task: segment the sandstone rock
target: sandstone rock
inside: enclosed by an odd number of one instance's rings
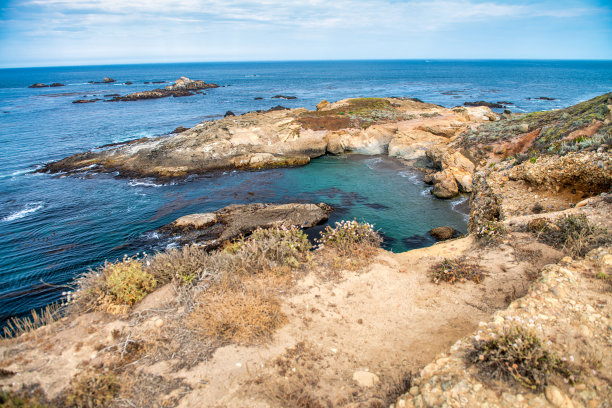
[[[359,386],[364,387],[371,387],[375,385],[380,381],[378,376],[372,373],[365,371],[355,371],[352,378]]]
[[[445,170],[441,172],[434,174],[433,178],[433,182],[434,186],[432,192],[436,197],[441,198],[450,198],[454,197],[459,194],[459,189],[454,177],[450,172]]]
[[[316,105],[316,110],[318,111],[323,110],[331,105],[327,100],[323,100]]]
[[[466,171],[462,169],[454,167],[450,167],[447,171],[451,172],[457,184],[460,191],[466,193],[471,193],[472,191],[473,177],[472,173]]]
[[[547,386],[545,389],[545,395],[547,400],[554,406],[558,408],[573,408],[573,404],[571,400],[565,395],[555,386]]]
[[[439,241],[447,240],[453,238],[457,232],[455,229],[449,226],[445,226],[443,227],[437,227],[429,231],[429,234],[434,238]]]
[[[295,226],[303,228],[308,228],[326,221],[333,208],[326,204],[257,204],[231,205],[211,213],[192,214],[181,217],[160,229],[162,233],[173,235],[179,235],[182,243],[198,242],[207,248],[214,248],[219,246],[224,242],[235,238],[241,235],[247,235],[258,228],[284,227]]]

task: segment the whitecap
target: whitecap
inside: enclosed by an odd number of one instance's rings
[[[373,169],[375,168],[377,164],[381,163],[384,160],[381,158],[373,158],[365,160],[366,165],[371,169]]]
[[[403,171],[398,172],[399,177],[407,178],[409,182],[416,185],[420,184],[421,181],[418,174],[410,171]]]
[[[162,187],[165,185],[163,184],[158,184],[150,181],[142,180],[131,180],[128,184],[133,187],[141,186],[142,187],[152,187],[157,188]]]
[[[45,203],[41,202],[34,202],[32,203],[27,203],[24,209],[17,211],[2,218],[2,221],[8,221],[6,222],[12,221],[26,217],[26,216],[35,212],[43,208]]]

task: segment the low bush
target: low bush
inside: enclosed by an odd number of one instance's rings
[[[373,225],[368,223],[359,223],[354,220],[352,221],[346,221],[336,222],[334,227],[328,226],[322,231],[318,240],[318,249],[330,248],[336,250],[342,255],[347,256],[359,251],[360,248],[376,248],[381,246],[382,238],[378,232],[374,230]]]
[[[478,265],[468,262],[466,259],[460,258],[455,260],[445,259],[431,268],[431,278],[434,283],[447,282],[453,284],[457,282],[463,282],[467,280],[470,280],[476,283],[480,283],[483,280],[484,276]]]
[[[506,380],[513,380],[524,386],[533,390],[542,390],[548,383],[552,374],[558,374],[569,380],[573,380],[573,375],[563,361],[553,353],[545,349],[536,334],[519,326],[514,326],[506,331],[496,338],[488,340],[474,341],[474,349],[466,355],[466,359],[477,367],[482,377]]]
[[[583,256],[589,251],[595,247],[612,243],[612,236],[606,229],[596,226],[591,225],[586,215],[582,214],[576,215],[567,215],[558,219],[554,222],[543,218],[538,218],[530,221],[527,227],[529,231],[536,233],[540,240],[552,246],[562,250],[572,256]]]
[[[123,261],[112,264],[106,264],[103,270],[103,274],[105,278],[109,295],[113,303],[122,304],[131,306],[139,301],[155,289],[157,283],[154,276],[144,270],[142,262],[133,258],[124,257]]]
[[[506,233],[505,227],[502,222],[498,221],[488,221],[487,223],[477,228],[475,232],[476,236],[482,243],[487,244],[499,241]]]
[[[311,245],[303,231],[297,227],[282,228],[257,229],[248,237],[243,237],[225,246],[224,251],[235,256],[236,268],[244,272],[256,273],[268,269],[286,266],[297,269],[301,263],[309,259],[309,252]]]
[[[209,254],[204,248],[194,245],[186,245],[179,249],[173,248],[157,254],[150,259],[146,261],[146,270],[161,284],[172,282],[180,284],[192,284],[206,271],[209,266]]]
[[[156,278],[145,270],[142,261],[132,257],[125,257],[122,261],[111,263],[107,262],[96,270],[91,270],[76,280],[77,290],[69,295],[71,300],[68,305],[68,311],[75,313],[81,313],[96,310],[100,310],[115,314],[122,314],[156,288],[157,284]]]
[[[26,390],[23,390],[19,392],[0,390],[0,407],[5,408],[49,408],[50,406],[43,402],[45,399],[40,392],[30,392]]]
[[[102,374],[94,372],[85,372],[75,377],[64,396],[64,406],[72,408],[83,408],[106,407],[110,405],[112,401],[118,394],[120,390],[120,384],[116,377],[112,374]]]

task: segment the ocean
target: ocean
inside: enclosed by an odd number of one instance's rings
[[[350,97],[391,96],[412,97],[451,108],[469,101],[505,102],[510,110],[522,112],[563,108],[612,90],[612,61],[445,61],[348,61],[162,64],[0,69],[0,322],[55,301],[75,277],[104,262],[145,251],[154,252],[176,245],[173,241],[159,237],[154,230],[185,214],[215,210],[233,203],[266,202],[326,202],[338,209],[329,220],[355,219],[374,223],[385,237],[385,247],[396,252],[433,244],[426,231],[436,226],[449,225],[466,232],[465,197],[450,201],[434,199],[419,177],[391,158],[354,155],[318,158],[306,167],[252,172],[233,172],[195,177],[165,184],[147,179],[120,179],[110,175],[90,174],[64,177],[35,173],[43,164],[106,144],[166,134],[179,126],[190,127],[202,121],[221,118],[227,110],[238,114],[279,105],[312,109],[322,99],[333,101]],[[222,85],[195,96],[131,102],[72,104],[73,100],[136,92],[167,85],[182,76]],[[32,89],[27,86],[36,83],[61,82],[65,87]],[[110,84],[93,84],[88,81],[101,81],[105,76],[117,80]],[[291,100],[271,98],[279,94],[297,97]],[[144,83],[165,80],[162,84]]]

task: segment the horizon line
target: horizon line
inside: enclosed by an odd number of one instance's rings
[[[120,63],[98,64],[76,64],[72,65],[68,64],[48,65],[4,66],[0,66],[0,70],[17,69],[51,68],[74,67],[103,67],[120,66],[143,65],[162,65],[185,64],[229,64],[252,63],[285,63],[308,62],[374,62],[378,61],[382,62],[393,61],[451,62],[452,61],[458,62],[463,61],[467,62],[474,61],[515,61],[572,62],[612,62],[612,59],[596,58],[582,59],[560,58],[543,58],[539,59],[529,58],[386,58],[370,59],[357,58],[353,59],[306,59],[284,60],[280,59],[260,60],[223,60],[201,61],[152,62],[138,62]]]

